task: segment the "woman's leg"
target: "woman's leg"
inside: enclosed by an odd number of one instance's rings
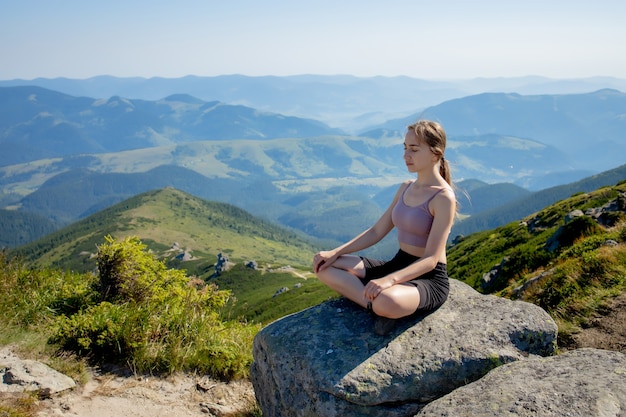
[[[360,257],[352,255],[343,255],[330,267],[317,273],[318,279],[335,291],[366,309],[369,302],[363,296],[364,283],[360,280],[365,277],[365,266]],[[384,291],[372,301],[372,311],[379,316],[390,318],[400,318],[414,313],[418,308],[420,301],[420,295],[415,285],[407,283],[392,286]]]
[[[372,303],[372,308],[375,314],[386,318],[397,319],[413,314],[418,309],[420,302],[420,295],[416,286],[409,283],[404,283],[395,285],[383,291],[380,295],[376,297]]]
[[[363,294],[364,285],[361,280],[365,275],[365,269],[364,264],[360,257],[352,255],[342,255],[335,261],[333,265],[317,273],[318,279],[335,291],[361,306],[367,309],[367,300],[364,299]]]

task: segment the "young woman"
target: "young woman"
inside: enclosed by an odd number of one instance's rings
[[[331,288],[347,298],[376,314],[375,331],[380,334],[386,334],[393,326],[393,320],[410,315],[418,311],[428,311],[436,309],[447,299],[449,287],[446,265],[446,244],[456,212],[456,200],[450,177],[449,165],[445,159],[446,135],[440,124],[432,121],[422,120],[408,127],[404,143],[404,160],[409,172],[417,174],[417,179],[405,181],[399,188],[391,204],[374,225],[350,241],[332,250],[319,252],[314,256],[313,269],[319,279]],[[349,254],[371,247],[385,237],[395,226],[398,232],[399,250],[392,260],[382,261]]]

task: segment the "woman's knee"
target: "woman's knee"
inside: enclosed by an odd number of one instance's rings
[[[396,301],[393,297],[388,296],[384,294],[380,294],[380,295],[376,297],[372,303],[372,310],[376,315],[385,317],[390,318],[395,318],[399,317],[400,308]]]
[[[332,269],[332,267],[319,271],[318,270],[315,274],[320,281],[325,282],[328,276],[328,270],[331,269]]]
[[[362,261],[358,258],[355,260],[353,256],[346,256],[344,255],[337,260],[333,265],[317,272],[316,275],[320,281],[327,283],[328,281],[333,282],[337,280],[340,280],[348,274],[360,279],[364,276],[364,270]]]
[[[316,273],[317,278],[322,282],[326,284],[338,281],[341,275],[347,271],[345,271],[331,266]]]
[[[386,290],[377,297],[372,304],[372,308],[375,314],[389,318],[400,318],[414,313],[418,308],[420,299],[419,292],[407,291],[397,291],[395,288],[391,291]]]

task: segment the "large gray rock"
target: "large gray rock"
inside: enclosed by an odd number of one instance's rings
[[[403,320],[392,334],[383,337],[373,333],[373,318],[366,311],[344,299],[329,301],[274,322],[260,331],[254,340],[251,376],[257,399],[265,416],[412,416],[426,404],[480,378],[495,367],[535,355],[552,355],[556,347],[557,326],[546,312],[533,304],[480,294],[466,284],[451,279],[450,297],[441,308],[431,314]]]
[[[7,349],[4,348],[0,350],[0,392],[38,392],[40,396],[44,397],[76,387],[74,380],[40,362],[32,360],[23,360],[16,356]]]
[[[590,349],[582,349],[549,358],[536,358],[504,365],[492,371],[483,378],[427,405],[417,416],[422,417],[506,417],[510,416],[523,417],[529,416],[556,417],[610,417],[626,416],[626,355],[619,352]]]

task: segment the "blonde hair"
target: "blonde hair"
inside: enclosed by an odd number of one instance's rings
[[[408,126],[408,130],[412,130],[415,134],[419,141],[422,141],[428,145],[433,154],[439,157],[440,165],[440,174],[449,185],[452,186],[450,167],[448,161],[445,159],[444,154],[446,146],[446,133],[442,126],[436,122],[428,120],[420,120],[415,123]]]

